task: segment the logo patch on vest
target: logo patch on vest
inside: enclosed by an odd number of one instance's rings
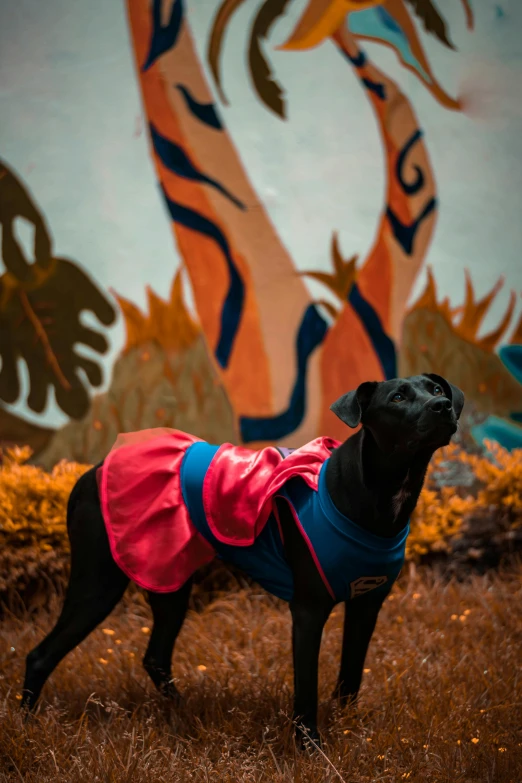
[[[379,587],[388,581],[388,576],[370,576],[368,577],[361,577],[350,583],[351,593],[351,599]]]

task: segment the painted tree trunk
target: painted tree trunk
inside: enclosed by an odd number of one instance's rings
[[[144,0],[128,0],[128,10],[145,113],[148,122],[156,171],[167,202],[179,250],[192,285],[197,310],[210,350],[219,366],[229,397],[238,416],[269,416],[287,404],[295,371],[295,335],[309,301],[309,294],[251,185],[233,143],[214,110],[213,99],[201,66],[181,3],[162,3],[161,19],[156,16],[161,3]],[[170,29],[163,19],[170,14]]]
[[[346,430],[328,410],[335,398],[368,378],[381,379],[395,375],[395,345],[399,341],[405,306],[433,232],[436,211],[435,184],[424,143],[412,107],[394,83],[372,65],[343,26],[333,36],[334,43],[353,66],[374,107],[384,145],[387,169],[387,194],[375,242],[335,323],[328,327],[252,187],[233,143],[216,113],[180,0],[163,4],[157,0],[128,0],[129,18],[154,161],[185,268],[189,274],[200,322],[238,420],[238,439],[255,447],[270,442],[298,445],[321,434],[346,437]]]
[[[345,428],[329,410],[329,402],[365,380],[382,380],[396,373],[395,347],[400,343],[403,319],[413,283],[421,267],[435,227],[436,207],[436,187],[425,143],[414,112],[408,100],[395,83],[372,64],[344,25],[333,36],[334,43],[352,65],[373,106],[384,146],[386,165],[386,201],[380,219],[374,244],[358,275],[357,280],[339,317],[325,338],[321,366],[322,385],[325,395],[322,407],[321,432],[339,438],[345,437]]]

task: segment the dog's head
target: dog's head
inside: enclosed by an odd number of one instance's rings
[[[380,449],[386,453],[413,452],[428,448],[436,449],[448,444],[457,429],[457,423],[464,405],[464,393],[442,377],[433,373],[406,378],[401,378],[380,382],[364,382],[357,389],[342,396],[331,406],[331,410],[349,427],[354,428],[361,424],[371,432]]]

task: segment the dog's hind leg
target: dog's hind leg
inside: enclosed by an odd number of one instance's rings
[[[179,693],[171,678],[171,662],[174,645],[185,618],[193,580],[189,579],[179,590],[169,593],[155,593],[149,592],[148,596],[153,616],[153,627],[149,643],[143,661],[143,665],[158,690],[166,697],[175,701],[179,701]]]
[[[22,697],[22,706],[29,709],[33,708],[47,679],[61,660],[75,647],[101,622],[106,618],[122,597],[129,582],[128,577],[121,571],[112,558],[104,522],[100,509],[94,468],[81,478],[73,490],[69,501],[67,522],[71,549],[71,573],[62,611],[55,626],[39,645],[28,654],[26,661],[26,671]]]

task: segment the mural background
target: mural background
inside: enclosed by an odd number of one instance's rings
[[[477,439],[492,435],[510,447],[521,444],[521,247],[522,11],[514,2],[484,2],[408,0],[320,2],[155,2],[128,0],[128,5],[40,3],[33,0],[4,8],[0,40],[2,277],[0,281],[0,436],[3,442],[30,443],[44,465],[65,458],[91,462],[103,456],[118,431],[153,426],[177,426],[214,441],[229,440],[255,446],[268,441],[293,446],[322,434],[345,437],[345,431],[327,410],[333,398],[362,381],[429,370],[440,372],[462,386],[485,421],[474,431]]]

